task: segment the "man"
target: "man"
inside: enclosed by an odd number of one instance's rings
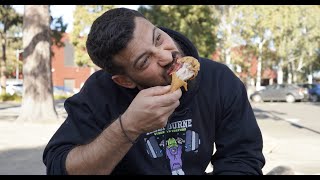
[[[66,100],[65,108],[68,113],[68,117],[51,139],[45,149],[43,156],[43,160],[47,168],[47,174],[173,174],[178,175],[205,174],[205,170],[210,161],[214,168],[213,174],[262,174],[261,170],[265,162],[262,152],[262,137],[251,107],[248,101],[244,85],[225,65],[199,57],[196,49],[188,39],[179,33],[169,29],[156,27],[136,11],[123,8],[119,8],[108,11],[95,20],[88,35],[87,50],[94,63],[103,69],[94,73],[87,81],[79,93]],[[200,70],[196,78],[188,83],[188,91],[179,89],[169,94],[171,78],[168,74],[170,67],[174,65],[177,59],[183,56],[192,56],[200,61]],[[216,151],[212,157],[214,142],[216,146]]]

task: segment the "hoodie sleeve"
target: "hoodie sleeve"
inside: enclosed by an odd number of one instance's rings
[[[248,100],[245,86],[234,74],[228,67],[226,67],[222,76],[224,80],[220,82],[221,94],[220,99],[221,111],[221,115],[219,119],[216,123],[216,151],[212,158],[212,162],[214,169],[213,173],[219,175],[262,175],[262,168],[265,164],[265,160],[262,151],[263,146],[262,135],[251,106]]]
[[[81,98],[78,94],[66,100],[65,104],[65,108],[68,114],[68,116],[50,140],[44,150],[43,157],[43,161],[46,166],[46,173],[49,175],[66,175],[67,173],[65,165],[66,157],[70,150],[76,146],[86,144],[90,142],[102,132],[102,127],[97,122],[94,117],[94,113],[90,107],[87,101],[81,99]],[[107,114],[105,117],[107,118]]]

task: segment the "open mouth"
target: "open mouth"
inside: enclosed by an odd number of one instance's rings
[[[174,62],[168,70],[168,72],[167,70],[168,75],[173,75],[171,74],[177,71],[182,67],[182,63]]]
[[[178,63],[177,60],[177,59],[181,57],[179,53],[175,53],[175,51],[172,55],[173,59],[173,61],[167,71],[168,76],[169,75],[173,75],[171,74],[177,71],[182,67],[182,63]]]

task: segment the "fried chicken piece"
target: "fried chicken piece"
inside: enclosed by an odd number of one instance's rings
[[[172,74],[172,79],[170,92],[173,92],[179,88],[183,86],[186,91],[188,90],[187,87],[187,81],[190,80],[194,79],[197,75],[199,70],[200,70],[200,64],[196,58],[189,56],[184,56],[186,57],[179,58],[177,61],[175,66],[179,66],[181,68],[176,69]]]

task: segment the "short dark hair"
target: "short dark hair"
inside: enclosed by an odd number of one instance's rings
[[[120,74],[125,73],[121,66],[114,63],[113,56],[115,55],[126,47],[129,41],[133,38],[133,34],[135,27],[135,23],[134,21],[135,17],[139,17],[146,18],[139,12],[134,10],[123,8],[117,8],[109,10],[96,19],[93,23],[87,39],[86,44],[87,51],[94,64],[113,75],[116,74]]]

